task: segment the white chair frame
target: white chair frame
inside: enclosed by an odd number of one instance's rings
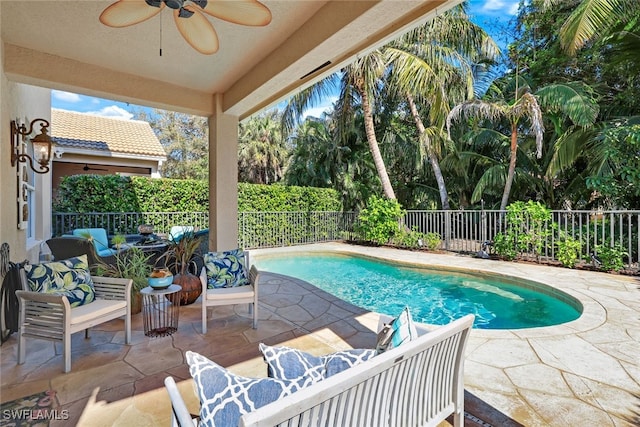
[[[307,426],[394,427],[398,426],[423,427],[434,427],[453,414],[453,426],[464,427],[464,359],[465,349],[474,319],[474,315],[467,315],[446,325],[432,329],[422,325],[417,325],[419,337],[398,347],[393,348],[369,360],[242,416],[238,425],[244,427],[275,426]],[[190,414],[177,386],[172,377],[165,377],[165,384],[172,406],[172,426],[188,426],[199,425],[199,420]]]
[[[200,275],[200,279],[202,287],[202,292],[200,297],[202,310],[202,333],[207,334],[207,322],[209,318],[208,314],[209,308],[216,306],[229,305],[249,303],[249,313],[253,315],[253,329],[257,329],[258,317],[258,293],[259,271],[253,264],[249,269],[249,252],[245,250],[245,268],[249,270],[247,275],[249,279],[249,284],[236,287],[209,289],[207,287],[207,283],[206,266],[202,268]]]
[[[25,338],[36,338],[62,342],[63,346],[64,372],[69,372],[71,368],[71,334],[84,330],[87,338],[89,328],[117,318],[124,317],[125,325],[125,344],[131,344],[131,295],[132,279],[127,279],[92,276],[95,292],[95,301],[72,309],[66,296],[27,290],[28,286],[24,271],[21,272],[23,290],[16,291],[20,304],[18,339],[18,364],[24,364],[26,351]]]

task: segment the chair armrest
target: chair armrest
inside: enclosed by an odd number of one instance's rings
[[[173,378],[169,376],[164,379],[165,387],[169,395],[172,407],[172,425],[188,426],[189,425],[197,425],[197,419],[193,419],[187,408],[185,403],[181,395]]]
[[[249,272],[249,283],[253,286],[254,290],[254,292],[258,293],[258,284],[260,272],[259,271],[255,265],[252,265]]]
[[[207,280],[206,267],[203,266],[199,276],[202,288],[202,292],[205,293],[207,290]]]
[[[111,300],[121,300],[129,302],[131,297],[132,279],[117,278],[98,276],[91,276],[93,282],[96,295],[96,298]]]
[[[19,290],[17,290],[16,295],[19,301],[20,308],[19,321],[19,327],[25,333],[49,337],[52,335],[62,338],[62,332],[71,317],[71,306],[66,296],[49,293]],[[24,324],[28,319],[28,325]]]
[[[20,290],[16,290],[16,296],[20,299],[25,301],[31,301],[40,303],[44,303],[54,305],[58,305],[70,309],[70,305],[66,296],[51,293],[39,292]]]

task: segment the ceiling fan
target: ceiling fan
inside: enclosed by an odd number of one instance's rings
[[[83,171],[95,170],[93,171],[108,171],[108,169],[99,168],[95,168],[91,167],[87,164],[85,164],[83,168],[82,167]]]
[[[179,31],[183,37],[194,49],[203,54],[212,54],[218,51],[219,45],[218,39],[215,29],[204,14],[212,16],[232,23],[250,26],[267,26],[271,21],[271,12],[266,6],[256,0],[119,0],[106,8],[100,15],[99,21],[107,26],[119,28],[134,25],[158,15],[166,5],[173,10],[174,20]]]

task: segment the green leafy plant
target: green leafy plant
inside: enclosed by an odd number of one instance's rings
[[[423,241],[423,245],[429,250],[435,250],[439,248],[442,242],[442,238],[441,237],[438,233],[430,232],[425,234],[424,233]]]
[[[557,225],[551,222],[552,217],[551,210],[547,208],[539,202],[530,201],[526,202],[521,201],[515,202],[507,206],[506,219],[506,228],[505,232],[499,234],[494,237],[494,247],[497,254],[507,259],[512,260],[524,253],[533,254],[539,263],[545,240],[550,237]]]
[[[629,254],[619,245],[620,244],[612,246],[608,244],[596,245],[596,254],[600,262],[599,269],[603,271],[614,271],[618,272],[624,268],[623,258]]]
[[[132,279],[133,283],[132,289],[133,293],[138,292],[147,286],[147,279],[153,268],[149,264],[149,260],[151,256],[147,254],[140,248],[133,247],[126,250],[120,250],[115,256],[116,263],[112,264],[107,264],[103,262],[97,265],[97,274],[102,276]],[[116,247],[119,247],[120,243],[116,243]]]
[[[558,247],[556,255],[557,259],[561,262],[563,266],[570,268],[574,268],[580,257],[582,245],[580,241],[570,236],[563,236],[562,239],[557,242],[557,247]]]
[[[397,200],[386,199],[375,196],[371,196],[367,202],[367,206],[360,213],[358,217],[358,223],[355,228],[357,232],[363,240],[375,243],[381,245],[386,244],[399,233],[400,228],[399,224],[404,212]]]
[[[513,236],[508,235],[501,233],[499,233],[494,236],[493,241],[493,246],[497,255],[507,260],[513,260],[517,257],[518,253],[516,249],[516,244],[513,240]]]
[[[169,268],[174,274],[179,274],[184,275],[188,273],[189,266],[194,258],[202,240],[200,237],[196,237],[193,232],[185,232],[179,239],[171,241],[168,248],[165,253],[160,256],[156,262],[156,266],[160,263],[164,263],[164,266]]]
[[[419,232],[414,229],[410,230],[400,229],[392,241],[396,245],[404,247],[416,249],[419,248],[425,248],[432,251],[438,249],[442,241],[440,234],[432,232],[426,233]]]

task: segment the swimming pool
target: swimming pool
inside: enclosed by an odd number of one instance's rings
[[[409,306],[414,320],[426,323],[441,325],[467,314],[474,314],[476,318],[474,327],[484,329],[517,329],[556,325],[577,319],[582,311],[581,303],[569,295],[544,284],[487,273],[451,271],[401,265],[357,256],[321,253],[298,253],[262,256],[254,260],[259,269],[302,279],[348,302],[365,309],[393,316],[397,315],[405,306]]]

